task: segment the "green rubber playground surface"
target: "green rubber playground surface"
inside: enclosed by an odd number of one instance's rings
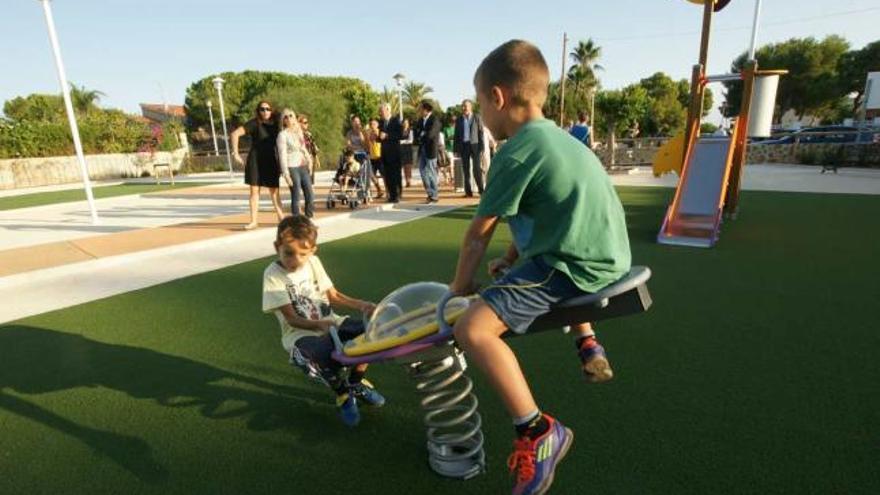
[[[86,200],[86,196],[83,188],[78,189],[28,194],[16,196],[0,197],[0,210],[7,210]],[[142,194],[178,188],[209,185],[209,183],[192,184],[188,183],[178,183],[173,186],[167,183],[159,184],[126,183],[112,186],[93,187],[93,194],[96,199],[120,196]]]
[[[635,261],[652,267],[651,291],[655,302],[650,312],[597,326],[617,374],[613,381],[600,386],[582,383],[570,338],[556,331],[511,340],[541,405],[575,430],[574,446],[557,473],[552,494],[616,493],[735,494],[752,493],[880,493],[880,388],[877,247],[880,243],[880,197],[744,192],[740,220],[726,225],[717,248],[704,250],[659,246],[653,241],[671,189],[623,188]],[[365,410],[360,428],[348,430],[338,420],[329,394],[287,366],[274,316],[260,314],[261,274],[268,260],[264,259],[0,326],[0,493],[257,494],[498,494],[510,490],[505,464],[513,431],[497,400],[474,369],[486,437],[489,473],[467,482],[441,479],[427,468],[423,426],[413,385],[401,367],[376,365],[369,374],[390,401],[382,410]],[[341,291],[376,300],[407,281],[450,280],[461,236],[473,210],[461,210],[320,246],[320,256]],[[491,249],[500,254],[508,234],[503,228]]]

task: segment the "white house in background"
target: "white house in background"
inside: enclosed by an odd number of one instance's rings
[[[146,103],[140,103],[140,105],[143,117],[155,123],[163,123],[175,119],[182,122],[186,117],[185,107],[178,105],[152,104]]]
[[[865,119],[869,121],[873,121],[880,126],[880,71],[876,72],[868,72],[866,80],[866,86],[864,94],[864,103]]]

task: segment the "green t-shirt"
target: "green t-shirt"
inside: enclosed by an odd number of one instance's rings
[[[516,134],[503,145],[493,159],[488,173],[486,189],[477,211],[477,216],[497,216],[507,218],[520,258],[527,259],[539,256],[549,265],[567,274],[578,287],[587,292],[595,292],[622,277],[630,269],[631,257],[623,208],[608,176],[593,153],[549,120],[541,119],[524,124]]]
[[[446,151],[451,152],[453,151],[453,147],[454,143],[453,144],[454,134],[454,127],[450,125],[451,126],[444,127],[443,130],[445,143],[445,147]]]

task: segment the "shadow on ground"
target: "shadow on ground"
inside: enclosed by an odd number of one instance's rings
[[[101,387],[120,392],[137,399],[150,399],[161,405],[173,408],[196,407],[204,418],[217,419],[245,416],[250,430],[272,430],[292,425],[295,419],[287,414],[290,400],[327,400],[326,395],[279,385],[241,374],[229,372],[206,364],[137,347],[104,343],[80,336],[31,326],[12,325],[0,329],[0,409],[29,419],[77,439],[99,453],[108,457],[141,480],[147,482],[159,482],[167,478],[168,470],[157,461],[150,445],[140,437],[117,433],[79,424],[31,401],[28,396],[81,388]],[[229,408],[227,402],[239,405]]]

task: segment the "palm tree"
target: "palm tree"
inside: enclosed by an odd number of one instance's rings
[[[575,84],[575,94],[582,90],[589,94],[595,91],[598,86],[599,82],[596,72],[605,69],[596,62],[601,56],[601,48],[591,38],[585,41],[581,39],[569,55],[574,64],[569,71],[569,80]]]
[[[594,72],[578,65],[572,67],[567,76],[567,80],[574,85],[574,94],[576,95],[580,94],[581,90],[588,92],[595,90],[599,84]]]
[[[87,113],[90,109],[94,108],[103,96],[107,96],[103,92],[96,90],[89,90],[84,86],[77,87],[74,83],[70,83],[71,88],[70,91],[71,100],[75,110],[81,113]]]
[[[584,72],[595,78],[595,72],[604,68],[596,62],[601,56],[601,48],[591,39],[579,41],[570,54],[570,58],[575,65],[570,69],[575,71],[577,67],[581,67]]]
[[[410,81],[405,84],[403,90],[404,102],[405,106],[414,109],[425,99],[427,95],[433,92],[433,88],[425,84],[414,81]]]

